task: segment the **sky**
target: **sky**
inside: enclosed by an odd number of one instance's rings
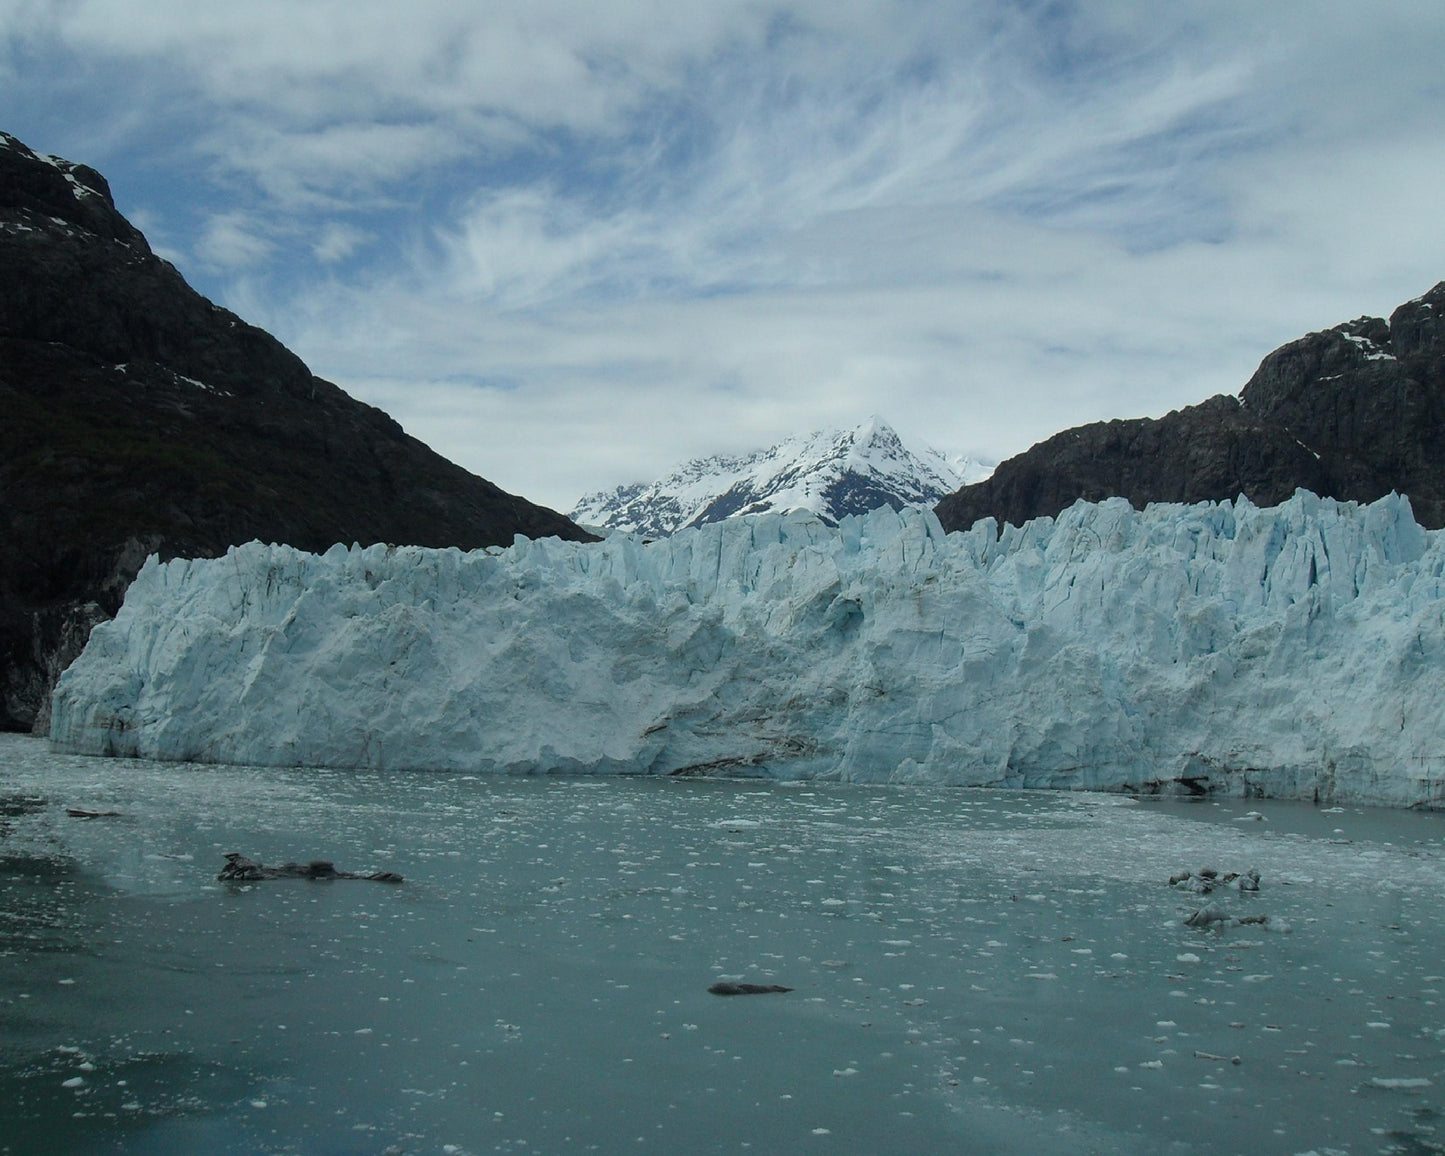
[[[1445,7],[1436,0],[1087,0],[787,0],[410,0],[406,5],[368,0],[0,0],[0,126],[35,149],[94,166],[109,178],[118,206],[199,291],[280,337],[319,374],[387,412],[441,453],[509,490],[566,512],[583,493],[656,477],[690,456],[757,449],[793,434],[883,415],[906,439],[996,462],[1071,424],[1162,413],[1243,386],[1265,353],[1291,339],[1364,314],[1383,315],[1445,278]]]

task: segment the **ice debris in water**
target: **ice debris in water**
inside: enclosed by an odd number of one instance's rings
[[[1193,872],[1186,870],[1171,875],[1168,882],[1173,887],[1206,895],[1219,888],[1232,888],[1242,892],[1258,892],[1260,884],[1260,875],[1257,869],[1251,868],[1244,872],[1229,872],[1221,874],[1217,869],[1205,867]]]
[[[1232,916],[1216,905],[1211,904],[1191,912],[1183,921],[1185,925],[1194,928],[1222,931],[1230,927],[1250,925],[1260,926],[1263,930],[1286,934],[1292,932],[1293,928],[1288,922],[1266,914],[1253,914],[1242,916]]]

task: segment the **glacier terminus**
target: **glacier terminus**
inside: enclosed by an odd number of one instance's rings
[[[147,561],[114,621],[100,625],[55,690],[51,743],[63,752],[264,765],[550,773],[735,774],[862,781],[1234,794],[1419,806],[1445,802],[1445,533],[1421,529],[1403,495],[1357,505],[1301,492],[1273,509],[1235,502],[1132,507],[1122,499],[1076,504],[1058,516],[999,529],[991,519],[949,535],[926,509],[880,510],[830,526],[808,511],[728,519],[650,542],[622,533],[597,544],[518,538],[510,549],[334,548],[321,555],[252,542],[214,560]]]

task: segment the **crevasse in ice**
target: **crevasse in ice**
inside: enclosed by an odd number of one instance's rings
[[[1274,509],[1239,501],[1133,509],[1120,499],[1084,504],[1000,533],[991,520],[948,536],[929,512],[880,510],[832,529],[805,512],[724,521],[651,543],[623,535],[596,544],[518,540],[511,549],[470,552],[403,547],[333,548],[322,556],[252,542],[216,560],[147,562],[114,622],[102,625],[56,689],[52,741],[62,751],[250,764],[548,772],[738,772],[880,781],[1107,789],[1190,789],[1410,805],[1445,800],[1445,536],[1421,529],[1401,495],[1358,506],[1301,493]]]

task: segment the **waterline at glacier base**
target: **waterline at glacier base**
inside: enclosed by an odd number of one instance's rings
[[[1118,498],[999,531],[991,520],[947,536],[930,512],[881,510],[832,528],[806,513],[734,519],[651,542],[621,535],[596,544],[519,540],[508,550],[335,547],[322,556],[254,542],[215,560],[147,562],[114,622],[102,625],[56,688],[51,738],[57,751],[252,765],[532,773],[733,773],[869,781],[1143,791],[1191,791],[1419,806],[1445,801],[1445,538],[1416,524],[1407,499],[1393,494],[1366,506],[1299,494],[1274,509],[1239,501],[1133,508]]]

